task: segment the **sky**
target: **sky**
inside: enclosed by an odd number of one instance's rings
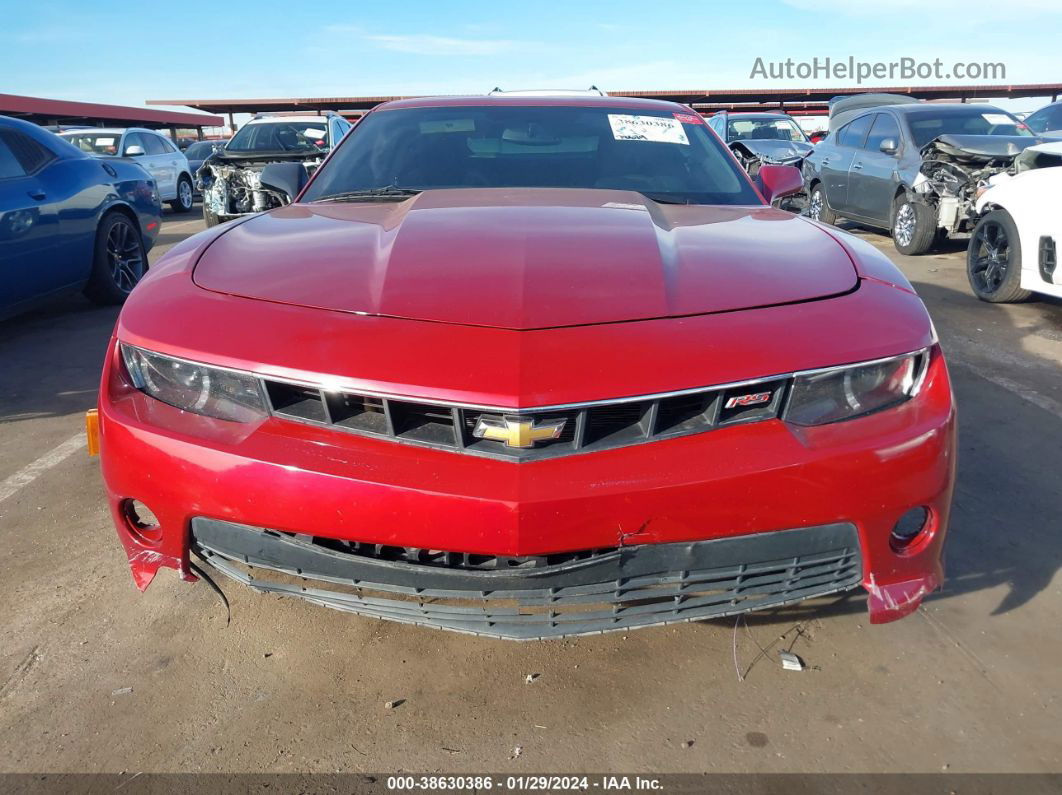
[[[885,2],[843,2],[839,0],[769,0],[717,2],[686,0],[569,0],[565,3],[462,0],[319,1],[222,0],[212,3],[134,4],[101,0],[92,3],[0,0],[0,92],[140,106],[148,99],[359,96],[486,92],[493,89],[601,87],[605,91],[853,85],[853,80],[750,80],[755,59],[808,61],[819,58],[891,61],[904,56],[920,60],[1003,62],[1008,83],[1062,82],[1062,0],[889,0]],[[1006,103],[1010,110],[1033,110],[1043,102],[1035,99]],[[967,81],[912,80],[911,84]]]

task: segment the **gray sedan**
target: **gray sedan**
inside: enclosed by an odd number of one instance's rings
[[[841,216],[867,225],[891,231],[896,248],[903,254],[919,254],[929,250],[940,234],[966,234],[976,221],[974,206],[977,188],[992,174],[1005,170],[1021,150],[1037,140],[1013,115],[990,105],[914,103],[868,108],[819,144],[805,160],[803,170],[809,197],[807,214],[829,224]]]

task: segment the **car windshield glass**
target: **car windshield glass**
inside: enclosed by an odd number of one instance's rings
[[[973,109],[944,112],[934,111],[920,111],[906,114],[916,146],[920,148],[941,135],[1033,136],[1029,129],[1015,117],[1003,110],[991,109]]]
[[[121,132],[79,132],[64,134],[63,138],[83,151],[91,154],[106,155],[117,155],[118,147],[122,136]]]
[[[320,122],[294,121],[272,122],[249,124],[240,129],[225,147],[228,152],[275,152],[324,150],[326,146],[326,131],[325,120]]]
[[[204,159],[213,153],[215,147],[221,145],[221,142],[209,141],[203,141],[192,144],[185,151],[186,157],[190,159]]]
[[[736,119],[728,122],[728,140],[771,140],[794,141],[806,141],[807,139],[801,128],[790,119]]]
[[[456,106],[385,110],[372,113],[354,128],[310,185],[302,201],[311,201],[352,192],[385,188],[430,189],[455,188],[592,188],[638,191],[660,201],[705,204],[761,204],[760,199],[727,152],[697,116],[668,111],[602,107],[542,106]]]

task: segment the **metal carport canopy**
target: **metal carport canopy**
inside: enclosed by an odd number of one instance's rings
[[[225,123],[222,117],[212,115],[105,104],[69,101],[9,94],[0,94],[0,114],[21,118],[39,124],[87,124],[93,126],[113,125],[118,126],[136,126],[149,128],[190,129],[209,127],[221,127]]]
[[[609,95],[669,100],[690,105],[704,112],[726,109],[747,110],[791,109],[797,113],[825,113],[830,98],[865,93],[886,93],[903,94],[924,100],[968,101],[973,99],[1039,97],[1054,99],[1062,94],[1062,83],[1044,84],[913,86],[889,87],[866,86],[831,88],[779,88],[637,91],[611,91]],[[181,99],[147,100],[147,105],[186,106],[213,113],[242,113],[333,110],[354,115],[391,100],[411,98],[402,96],[349,96],[345,97],[236,99]]]

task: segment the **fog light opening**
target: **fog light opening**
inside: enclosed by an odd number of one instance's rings
[[[929,508],[923,506],[918,506],[905,512],[895,524],[890,537],[890,545],[896,553],[905,553],[915,551],[929,535],[928,531],[931,525]]]
[[[133,499],[125,499],[122,504],[122,509],[125,517],[127,528],[137,541],[144,544],[157,544],[161,539],[161,526],[156,516],[147,505],[140,501]]]

